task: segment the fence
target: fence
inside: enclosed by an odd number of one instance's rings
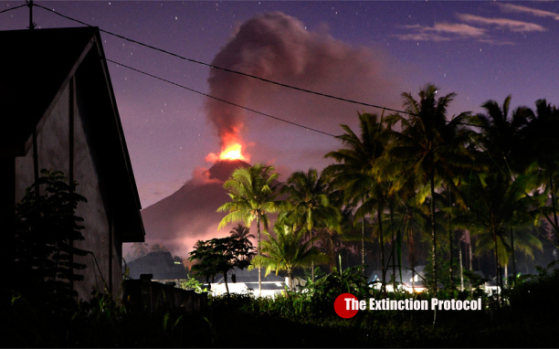
[[[123,300],[134,307],[146,308],[152,311],[163,308],[175,308],[184,307],[187,311],[198,312],[204,310],[207,306],[207,293],[197,293],[193,290],[186,290],[177,288],[172,285],[169,285],[151,281],[153,274],[142,274],[139,280],[124,280]]]

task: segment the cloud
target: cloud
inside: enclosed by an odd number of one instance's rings
[[[479,39],[478,41],[480,42],[489,44],[494,45],[515,45],[515,43],[508,41],[501,41],[489,38],[485,39]]]
[[[417,25],[410,25],[403,27],[417,32],[415,33],[396,35],[400,40],[427,41],[433,41],[437,42],[444,41],[449,41],[456,38],[475,38],[484,36],[486,32],[485,29],[474,27],[466,24],[452,23],[435,23],[433,27]]]
[[[437,42],[446,41],[450,41],[451,39],[447,37],[444,37],[438,34],[432,33],[413,33],[409,34],[397,34],[393,36],[403,41],[432,41]]]
[[[501,29],[507,29],[513,32],[542,32],[547,30],[545,28],[538,24],[514,20],[502,18],[489,18],[468,14],[458,13],[457,16],[460,20],[467,22],[471,22],[486,25],[490,25],[495,26]]]
[[[503,12],[526,13],[539,17],[546,17],[554,19],[559,21],[559,14],[553,12],[536,9],[524,6],[511,4],[505,4],[497,3]]]
[[[436,23],[435,26],[429,29],[430,30],[438,32],[456,34],[462,36],[473,37],[477,37],[482,36],[486,33],[485,29],[475,27],[465,24],[441,23]]]

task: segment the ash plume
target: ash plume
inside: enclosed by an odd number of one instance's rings
[[[387,60],[380,51],[365,47],[356,47],[335,39],[326,33],[309,31],[302,22],[279,11],[255,16],[240,25],[230,40],[213,59],[211,64],[275,81],[321,92],[349,98],[360,98],[366,101],[397,104],[398,91],[392,77],[390,79],[383,75],[387,70]],[[272,109],[275,114],[286,115],[293,121],[304,118],[307,124],[314,125],[318,122],[338,126],[341,111],[349,112],[351,118],[355,118],[356,107],[284,88],[233,73],[212,69],[208,80],[210,89],[210,94],[237,104],[268,110]],[[222,148],[237,140],[245,125],[244,113],[242,109],[213,100],[208,100],[205,106],[208,119],[216,127]]]
[[[381,50],[368,47],[350,45],[330,36],[325,29],[310,32],[301,21],[280,12],[257,15],[241,24],[228,42],[211,62],[215,65],[315,91],[395,108],[399,105],[401,86],[391,73],[393,65]],[[214,163],[209,170],[197,169],[190,180],[175,193],[141,211],[149,241],[163,243],[173,251],[189,252],[196,240],[226,235],[233,224],[218,232],[217,226],[225,214],[216,212],[217,208],[230,199],[222,184],[238,166],[249,166],[248,161],[233,160],[219,161],[221,155],[211,154],[206,158]],[[242,109],[213,100],[206,100],[205,109],[208,119],[215,127],[220,138],[222,151],[232,145],[238,144],[248,147],[254,142],[255,157],[266,163],[273,163],[284,179],[294,170],[307,170],[294,168],[292,164],[303,161],[310,167],[321,167],[324,153],[339,146],[338,139],[309,133],[301,133],[292,126],[247,115],[246,120]],[[356,111],[367,111],[358,106],[303,93],[238,75],[214,69],[209,74],[210,95],[296,122],[319,128],[333,134],[342,133],[339,124],[343,123],[355,128]],[[242,132],[251,142],[241,141]],[[251,129],[245,127],[250,121]],[[275,132],[265,132],[273,128]]]

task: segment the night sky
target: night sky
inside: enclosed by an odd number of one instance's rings
[[[512,106],[526,105],[532,107],[537,99],[545,98],[553,104],[559,104],[559,2],[485,2],[481,1],[423,2],[323,2],[319,1],[201,2],[105,2],[38,2],[58,12],[121,35],[203,62],[223,65],[284,83],[387,107],[400,108],[400,92],[412,92],[415,96],[423,84],[435,83],[443,94],[458,93],[449,114],[480,110],[479,106],[490,98],[501,103],[508,94],[512,94]],[[321,157],[340,146],[337,139],[211,102],[204,97],[109,63],[110,72],[143,208],[176,191],[198,169],[212,166],[206,159],[209,153],[219,153],[224,134],[232,130],[244,146],[243,151],[252,161],[275,164],[284,179],[290,172],[314,167],[321,169],[329,163]],[[380,112],[374,109],[312,96],[225,73],[210,73],[210,68],[178,59],[102,33],[103,45],[108,58],[203,92],[216,94],[220,97],[272,115],[335,134],[341,134],[341,122],[355,127],[359,111]],[[0,30],[26,29],[28,23],[27,7],[0,14]],[[80,25],[36,7],[33,17],[39,28],[68,27]],[[20,5],[19,1],[0,1],[0,10]]]

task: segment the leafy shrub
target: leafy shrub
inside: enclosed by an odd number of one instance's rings
[[[559,269],[555,269],[551,271],[542,268],[538,268],[538,274],[528,276],[521,278],[517,281],[517,286],[507,292],[512,310],[516,312],[529,313],[538,313],[540,318],[555,317],[559,309],[559,299],[557,296],[557,291],[559,288]]]
[[[76,193],[77,182],[67,184],[68,180],[61,171],[41,170],[41,176],[36,183],[26,189],[25,195],[21,202],[15,205],[15,222],[14,231],[9,234],[11,248],[7,257],[7,263],[8,279],[20,281],[12,285],[21,293],[29,296],[34,295],[28,299],[36,299],[40,302],[59,302],[58,298],[74,297],[78,294],[71,288],[71,282],[82,280],[84,276],[74,272],[85,269],[85,265],[73,261],[73,256],[86,256],[87,251],[74,247],[73,241],[79,241],[85,239],[80,231],[84,229],[82,218],[75,215],[75,211],[79,202],[87,202],[84,197]],[[63,299],[61,304],[66,304]]]
[[[333,305],[336,298],[343,293],[351,293],[359,299],[366,299],[371,297],[371,289],[367,282],[367,278],[363,275],[364,265],[349,267],[340,274],[335,267],[333,272],[324,277],[319,279],[314,282],[308,282],[303,292],[309,295],[309,309],[314,316],[335,315]]]

